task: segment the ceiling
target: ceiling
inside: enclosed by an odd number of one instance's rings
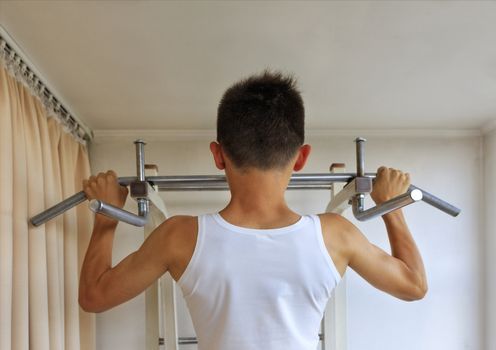
[[[479,129],[496,118],[496,1],[414,1],[252,2],[90,1],[0,1],[0,23],[77,116],[94,129],[214,129],[216,106],[224,90],[237,79],[268,68],[294,73],[298,79],[306,105],[307,127],[311,129]]]

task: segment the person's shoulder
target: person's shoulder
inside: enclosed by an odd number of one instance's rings
[[[176,215],[168,218],[164,221],[169,225],[176,226],[185,226],[190,225],[197,222],[198,218],[197,216],[181,215]]]
[[[320,219],[323,233],[324,237],[330,237],[334,242],[334,244],[338,244],[344,247],[349,246],[353,241],[356,236],[361,234],[359,229],[351,222],[347,219],[341,215],[334,213],[324,213],[318,215]]]
[[[323,229],[329,228],[330,229],[332,228],[333,231],[337,231],[341,232],[351,230],[354,225],[347,219],[341,215],[334,213],[323,213],[318,215]]]
[[[180,215],[176,215],[168,218],[158,227],[158,231],[165,236],[170,238],[179,237],[182,235],[186,235],[197,232],[198,223],[198,216]]]
[[[322,233],[325,245],[336,267],[342,276],[344,274],[348,265],[353,252],[353,247],[355,243],[357,228],[348,220],[339,214],[331,213],[324,213],[318,215],[321,223]]]
[[[175,255],[177,251],[181,251],[181,247],[189,245],[196,240],[196,236],[198,229],[197,218],[196,216],[179,215],[175,216],[172,216],[168,218],[155,229],[152,234],[157,235],[161,244],[171,257]]]

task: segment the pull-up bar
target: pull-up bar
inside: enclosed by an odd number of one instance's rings
[[[348,183],[345,187],[335,198],[330,206],[335,208],[352,205],[355,217],[359,220],[367,220],[421,200],[450,215],[455,217],[460,213],[460,209],[437,197],[415,186],[411,185],[406,193],[382,204],[366,210],[364,208],[364,199],[366,194],[372,192],[372,181],[377,174],[364,172],[364,138],[356,138],[357,162],[357,173],[349,173],[329,174],[325,173],[307,174],[294,174],[291,178],[288,186],[288,190],[330,190],[333,183]],[[229,189],[225,176],[221,175],[164,176],[144,176],[145,163],[144,158],[144,140],[135,141],[136,149],[137,177],[118,177],[118,183],[123,186],[131,186],[131,196],[138,201],[138,215],[129,212],[94,199],[90,204],[90,209],[137,226],[145,226],[148,211],[149,195],[155,188],[159,191],[216,191]],[[35,227],[44,223],[86,200],[86,194],[82,191],[31,218],[31,222]]]

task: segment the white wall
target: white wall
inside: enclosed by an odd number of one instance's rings
[[[485,234],[486,260],[485,269],[486,279],[485,298],[487,302],[486,313],[485,317],[486,321],[486,349],[496,349],[496,333],[493,332],[496,328],[496,301],[493,299],[496,294],[496,257],[494,253],[496,250],[496,207],[492,200],[496,195],[496,186],[495,182],[496,176],[496,128],[492,131],[484,135],[484,174],[485,220]]]
[[[400,301],[370,287],[352,271],[348,271],[349,350],[437,350],[442,349],[459,350],[477,350],[482,347],[483,305],[481,300],[483,281],[482,226],[480,222],[481,155],[480,138],[476,136],[442,137],[376,137],[368,137],[366,160],[367,171],[371,171],[383,164],[399,168],[411,173],[415,184],[460,206],[463,212],[456,220],[420,202],[406,209],[407,218],[425,261],[430,289],[425,299],[412,303]],[[214,174],[218,172],[213,165],[208,149],[209,139],[192,139],[166,142],[157,139],[146,146],[146,162],[159,164],[160,175]],[[97,316],[97,339],[98,349],[118,348],[124,350],[142,348],[144,343],[144,297],[140,297]],[[90,148],[93,173],[112,168],[122,175],[135,174],[134,145],[126,138],[98,139]],[[332,162],[345,162],[351,172],[355,169],[353,136],[331,136],[310,140],[314,151],[304,172],[326,172]],[[170,192],[162,194],[171,214],[196,214],[220,210],[228,199],[228,193],[214,192],[207,193]],[[329,195],[326,191],[299,191],[286,194],[290,205],[301,213],[321,212],[326,206]],[[142,230],[120,224],[114,246],[114,262],[118,261],[138,247],[142,241]],[[380,220],[357,224],[372,242],[388,250],[387,237]],[[187,312],[181,300],[179,307],[180,336],[194,336]],[[133,205],[129,205],[128,210],[135,210]],[[196,348],[184,346],[186,350]],[[496,145],[493,136],[492,147]]]

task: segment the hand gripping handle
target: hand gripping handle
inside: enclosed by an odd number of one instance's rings
[[[358,194],[354,196],[352,201],[353,213],[357,220],[362,221],[368,220],[378,216],[384,215],[392,211],[396,210],[413,203],[421,200],[450,215],[456,217],[461,211],[460,209],[433,195],[413,185],[411,185],[406,193],[391,199],[379,205],[366,210],[363,207],[364,194]]]

